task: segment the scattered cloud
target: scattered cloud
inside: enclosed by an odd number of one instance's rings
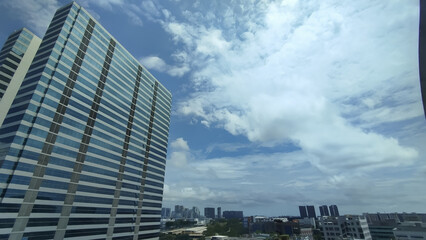
[[[180,150],[189,151],[189,147],[187,141],[186,141],[182,138],[177,138],[176,140],[171,143],[172,150],[173,149]]]
[[[146,57],[143,57],[140,61],[142,64],[148,68],[156,70],[161,72],[166,70],[168,66],[167,65],[164,60],[156,56],[150,56]]]
[[[126,4],[124,0],[91,0],[89,1],[83,1],[81,2],[85,5],[93,4],[97,5],[102,8],[112,11],[118,6],[119,7],[121,7]]]
[[[23,21],[24,25],[34,32],[34,33],[40,37],[43,37],[52,18],[57,9],[61,6],[57,0],[36,0],[32,1],[20,0],[15,1],[4,1],[0,2],[0,6],[4,7],[8,9],[16,14],[17,18]]]
[[[143,22],[140,16],[142,11],[137,5],[133,4],[129,4],[124,8],[123,9],[124,13],[129,17],[132,23],[138,26],[143,26]]]
[[[189,25],[176,22],[170,22],[164,25],[166,31],[172,34],[173,38],[176,43],[180,41],[184,43],[189,46],[193,45],[193,40],[195,37],[195,29],[191,26]]]
[[[315,156],[317,166],[334,172],[349,167],[364,169],[413,163],[418,155],[417,150],[400,145],[397,139],[386,137],[375,131],[356,124],[344,115],[348,97],[359,99],[367,93],[385,96],[404,94],[408,91],[418,91],[417,77],[412,74],[417,72],[415,61],[407,57],[407,52],[413,52],[417,49],[405,44],[397,51],[393,46],[410,41],[414,47],[417,38],[408,33],[413,30],[410,23],[416,21],[411,4],[404,8],[405,12],[397,21],[388,22],[387,15],[373,15],[384,10],[397,14],[401,9],[392,4],[388,6],[377,3],[355,3],[351,8],[337,3],[311,3],[295,2],[291,4],[269,4],[261,21],[249,25],[263,28],[252,28],[250,36],[243,40],[235,39],[227,40],[223,37],[231,35],[215,28],[172,21],[164,27],[173,37],[175,41],[185,45],[196,68],[192,79],[195,91],[186,101],[179,102],[178,110],[181,114],[199,117],[204,125],[222,128],[234,135],[245,135],[251,142],[275,144],[290,140],[298,143],[305,153]],[[369,105],[358,118],[371,124],[381,124],[380,120],[397,121],[420,116],[421,110],[418,100],[400,98],[400,108],[366,101]],[[368,24],[362,19],[374,18],[375,25]],[[395,66],[394,56],[399,56],[398,66]],[[353,12],[359,8],[366,8],[364,12]],[[380,89],[381,84],[393,86]]]
[[[190,150],[188,145],[186,141],[182,138],[178,138],[171,143],[171,150],[172,150],[169,154],[169,162],[175,166],[180,168],[186,166],[188,161],[190,157]]]
[[[154,18],[157,18],[161,16],[161,12],[160,11],[153,1],[147,0],[141,2],[141,7],[143,11],[147,14],[148,14]]]
[[[141,17],[143,10],[140,6],[123,0],[90,0],[81,0],[81,4],[90,10],[91,10],[91,5],[95,5],[109,11],[116,11],[118,10],[123,12],[128,17],[131,22],[132,23],[137,26],[143,26],[143,22]]]
[[[279,152],[271,155],[274,160],[263,162],[270,157],[260,154],[245,154],[243,149],[228,152],[233,157],[203,158],[196,162],[188,162],[194,171],[184,177],[196,180],[206,175],[222,184],[237,184],[234,188],[243,191],[238,197],[244,198],[245,188],[237,183],[257,178],[256,173],[262,176],[262,183],[273,185],[280,180],[274,175],[276,168],[290,172],[281,183],[282,191],[288,191],[304,199],[312,199],[327,200],[327,193],[333,194],[336,189],[345,193],[338,201],[347,204],[357,196],[361,198],[362,189],[368,188],[370,180],[380,185],[390,181],[386,170],[407,169],[409,173],[424,155],[424,150],[417,145],[407,143],[408,131],[404,130],[404,123],[418,120],[423,114],[421,105],[417,63],[418,3],[371,1],[343,2],[339,1],[286,1],[281,3],[264,1],[255,4],[241,3],[227,6],[213,7],[214,3],[203,3],[194,10],[185,9],[182,14],[184,19],[166,21],[163,25],[164,30],[170,34],[182,56],[191,68],[192,93],[185,99],[177,102],[177,113],[181,116],[188,116],[188,121],[211,128],[223,129],[236,137],[245,136],[257,148],[261,146],[275,148],[287,142],[293,142],[300,150],[291,153]],[[219,150],[225,152],[226,146],[218,143],[205,150],[206,154]],[[367,199],[389,190],[378,186]],[[276,199],[290,199],[284,193]],[[254,164],[253,158],[260,159],[261,164]],[[303,165],[305,172],[299,170],[298,164]],[[224,190],[218,183],[214,189]],[[320,190],[308,193],[307,188]],[[401,184],[412,181],[403,178]],[[307,180],[306,175],[314,177]]]
[[[217,199],[221,199],[220,201],[221,203],[226,202],[231,202],[231,203],[235,202],[236,197],[234,193],[229,192],[219,191],[213,190],[207,187],[202,186],[192,187],[187,187],[179,188],[175,183],[170,186],[165,184],[164,191],[165,201],[171,202],[175,202],[178,204],[182,204],[182,202],[185,202],[185,205],[192,202],[204,201],[210,203],[207,205],[211,205],[217,203]]]
[[[287,213],[276,211],[289,203],[291,208],[300,204],[311,204],[318,205],[332,202],[344,207],[344,212],[377,211],[376,207],[386,202],[389,206],[394,205],[394,201],[408,201],[418,206],[424,201],[426,196],[421,196],[409,194],[414,189],[420,189],[426,179],[426,175],[420,171],[421,177],[415,176],[408,176],[404,178],[396,179],[395,175],[410,171],[411,166],[402,166],[398,168],[386,167],[372,169],[368,172],[354,170],[351,166],[345,166],[350,170],[340,172],[330,173],[326,170],[317,168],[315,164],[315,156],[308,154],[303,151],[295,151],[286,153],[279,152],[267,154],[263,153],[242,155],[231,157],[210,158],[198,155],[188,159],[184,168],[168,167],[166,176],[168,185],[165,189],[165,204],[170,205],[183,203],[187,206],[210,206],[214,204],[226,209],[250,209],[250,214],[265,214],[274,215]],[[186,149],[186,142],[180,140],[173,142],[172,149]],[[404,195],[393,196],[393,190],[395,186],[401,186]],[[173,166],[172,160],[170,156],[169,162]],[[395,205],[391,210],[398,210]],[[387,172],[387,175],[383,176],[383,171]],[[265,208],[264,204],[268,204],[268,208]]]
[[[140,59],[141,64],[145,66],[149,69],[152,69],[161,72],[165,72],[171,76],[177,77],[181,77],[186,73],[190,71],[190,69],[188,65],[184,63],[183,62],[180,66],[176,66],[168,65],[164,60],[157,56],[148,56]]]
[[[171,67],[167,72],[168,74],[172,76],[181,77],[186,73],[190,71],[190,70],[189,66],[185,65],[184,65],[180,67]]]
[[[208,29],[210,30],[206,30],[206,33],[202,35],[196,44],[196,51],[202,54],[207,55],[212,55],[216,53],[220,53],[229,49],[230,45],[230,43],[225,40],[224,39],[220,30],[216,29]]]

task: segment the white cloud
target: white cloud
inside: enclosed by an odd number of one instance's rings
[[[88,11],[93,12],[90,7],[90,5],[96,5],[107,10],[112,11],[117,11],[117,10],[121,11],[126,15],[127,15],[131,22],[135,25],[139,26],[143,26],[143,22],[140,16],[143,14],[143,9],[139,6],[135,4],[127,2],[123,0],[82,0],[81,3],[84,7],[88,9]],[[95,14],[98,16],[100,15]]]
[[[190,156],[190,149],[187,142],[182,138],[178,138],[172,142],[170,146],[172,151],[168,154],[168,162],[172,163],[175,166],[180,168],[186,166],[189,160]]]
[[[394,211],[416,210],[426,198],[416,194],[416,188],[420,189],[425,180],[424,169],[417,169],[424,158],[424,135],[418,125],[425,122],[416,121],[422,113],[418,83],[417,50],[418,13],[416,4],[408,4],[400,2],[362,1],[342,3],[338,1],[287,1],[284,5],[263,2],[254,7],[243,3],[240,8],[231,7],[233,12],[223,19],[217,17],[216,10],[225,13],[227,8],[216,8],[203,12],[184,12],[185,21],[174,20],[163,25],[178,46],[175,57],[191,65],[192,94],[186,99],[176,102],[178,114],[188,117],[192,124],[200,124],[210,127],[209,131],[219,128],[237,136],[245,136],[251,144],[213,142],[203,152],[190,150],[192,158],[186,162],[186,167],[177,169],[169,168],[166,179],[180,195],[173,192],[174,200],[170,200],[165,193],[165,203],[193,202],[206,205],[216,202],[233,210],[244,205],[253,214],[259,213],[276,215],[283,203],[317,205],[332,202],[344,207],[342,212],[355,213],[362,211],[390,211],[379,206],[387,206]],[[196,189],[205,186],[212,192],[221,192],[205,200],[185,197],[184,188]],[[301,148],[292,152],[258,153],[264,148],[276,149],[289,141]],[[397,197],[392,193],[395,186],[401,187],[405,196]],[[230,157],[207,157],[221,155]]]
[[[178,77],[182,77],[185,74],[190,71],[190,67],[186,65],[182,65],[184,66],[178,67],[174,66],[169,68],[167,71],[168,74],[172,76]]]
[[[293,152],[289,153],[274,153],[266,154],[262,153],[256,154],[250,154],[233,157],[207,158],[201,155],[197,155],[186,159],[187,166],[185,170],[172,168],[168,169],[168,174],[171,174],[171,177],[179,179],[180,174],[186,177],[184,181],[213,181],[219,183],[231,183],[238,184],[249,179],[255,179],[258,177],[258,173],[267,170],[271,170],[271,176],[263,176],[263,177],[267,183],[267,178],[275,179],[281,177],[281,175],[275,175],[273,173],[288,169],[290,167],[297,166],[303,164],[310,164],[309,156],[301,152]],[[175,152],[184,152],[186,153],[191,152],[189,148],[187,149],[185,140],[181,139],[182,140],[177,140],[172,143],[171,161],[172,161]],[[271,168],[273,165],[273,171]]]
[[[212,55],[216,53],[220,53],[229,49],[230,45],[230,43],[225,40],[224,39],[220,30],[216,29],[210,29],[205,31],[197,42],[196,45],[196,51],[206,55]]]
[[[190,26],[188,25],[175,22],[171,22],[164,25],[165,29],[165,30],[172,34],[175,41],[182,41],[186,44],[188,45],[192,45],[193,43],[193,34],[195,33],[191,33],[195,30]]]
[[[148,68],[153,69],[159,71],[165,71],[167,68],[168,67],[164,60],[156,56],[147,56],[149,57],[145,57],[141,58],[140,62],[145,66]]]
[[[182,151],[174,151],[176,152],[171,152],[169,159],[169,163],[170,161],[174,166],[179,167],[183,167],[187,165],[188,157],[188,152]]]
[[[144,11],[155,17],[159,17],[161,14],[157,7],[156,6],[153,1],[147,0],[143,1],[142,0],[141,4],[143,11]]]
[[[143,26],[143,22],[141,18],[140,19],[141,12],[140,8],[136,5],[132,4],[126,4],[123,8],[124,13],[129,17],[132,23],[138,26]]]
[[[87,6],[90,4],[95,4],[105,9],[112,11],[118,6],[122,7],[125,3],[124,0],[92,0],[88,1],[82,1],[83,4]]]
[[[44,35],[46,30],[56,11],[60,6],[57,0],[36,0],[32,1],[20,0],[14,1],[2,1],[0,4],[16,14],[17,18],[18,18],[25,23],[25,25],[37,35],[42,38]]]
[[[181,186],[174,184],[170,186],[165,184],[164,197],[164,201],[171,202],[176,202],[176,204],[180,204],[185,203],[185,205],[193,201],[204,201],[209,203],[207,204],[213,204],[217,199],[221,199],[221,202],[232,201],[236,198],[235,194],[230,192],[218,191],[213,190],[207,187],[201,186]]]
[[[208,127],[210,127],[210,123],[208,121],[204,120],[203,119],[200,123],[205,126]]]
[[[249,20],[245,25],[251,27],[241,32],[245,40],[234,39],[225,40],[224,36],[239,36],[233,32],[224,32],[212,26],[173,22],[166,24],[165,28],[177,42],[183,43],[190,55],[191,65],[196,67],[192,79],[195,92],[185,101],[178,103],[179,113],[198,117],[210,126],[222,128],[234,135],[244,135],[252,142],[272,146],[291,140],[297,143],[307,155],[311,155],[316,166],[331,173],[348,169],[371,170],[375,168],[413,164],[419,153],[413,148],[402,146],[396,138],[386,137],[370,128],[364,129],[367,125],[374,126],[384,122],[405,120],[420,116],[421,112],[418,96],[409,98],[399,97],[397,108],[388,96],[405,96],[406,92],[419,91],[416,62],[416,31],[417,13],[414,5],[401,6],[397,3],[380,4],[376,2],[356,2],[349,5],[335,2],[290,2],[285,6],[272,3],[265,10],[263,18]],[[366,94],[371,94],[371,100],[365,100],[361,108],[353,100],[362,101]],[[346,117],[348,108],[352,114],[362,109],[363,113],[356,116]],[[378,93],[383,99],[374,98]],[[399,16],[389,21],[390,16]],[[358,12],[352,9],[366,9]]]
[[[181,77],[186,73],[190,71],[190,69],[188,65],[184,63],[180,64],[182,66],[173,66],[169,65],[162,59],[156,56],[147,56],[149,57],[144,57],[140,59],[140,61],[143,65],[149,69],[153,69],[160,72],[165,72],[171,76],[180,77]]]
[[[280,183],[285,180],[283,173],[289,178],[290,174],[286,169],[289,165],[293,166],[301,163],[301,161],[297,163],[292,161],[294,154],[286,154],[279,153],[275,154],[257,154],[234,157],[214,158],[207,158],[197,155],[190,159],[184,168],[170,167],[167,171],[166,178],[167,186],[165,186],[164,197],[165,204],[177,204],[181,203],[208,206],[214,204],[220,204],[223,208],[228,207],[228,209],[237,209],[258,204],[260,201],[264,203],[271,201],[275,204],[280,204],[280,199],[290,198],[295,193],[289,194],[274,194],[270,192],[279,192],[284,189]],[[269,197],[268,200],[263,199],[266,193]],[[303,169],[306,174],[311,171]],[[267,174],[262,174],[266,171],[270,172]],[[183,145],[179,142],[178,146]],[[299,171],[294,174],[300,174]]]
[[[164,16],[166,19],[166,20],[170,18],[171,14],[169,10],[165,9],[162,9],[162,12]]]
[[[186,141],[182,138],[177,138],[176,140],[171,143],[171,147],[174,149],[179,150],[189,151],[189,147],[187,141]]]
[[[296,151],[287,153],[265,153],[241,155],[233,157],[207,158],[201,155],[195,156],[189,160],[184,168],[169,167],[166,176],[166,181],[169,185],[165,187],[164,197],[165,205],[179,204],[205,206],[216,204],[227,209],[236,209],[243,208],[249,210],[249,214],[267,214],[271,215],[284,214],[281,210],[283,203],[292,202],[288,210],[293,213],[291,205],[304,204],[310,203],[316,205],[323,204],[331,201],[343,208],[343,213],[356,213],[361,211],[373,211],[384,202],[390,206],[396,201],[408,201],[420,207],[426,196],[422,196],[410,194],[415,188],[420,189],[426,177],[420,170],[421,177],[410,175],[395,179],[395,174],[407,171],[407,167],[393,168],[385,168],[386,176],[382,175],[383,169],[372,170],[372,174],[367,174],[347,166],[350,171],[329,174],[327,171],[323,172],[314,167],[316,157],[301,151]],[[393,196],[393,190],[397,186],[401,186],[404,195]],[[364,205],[370,201],[376,204]],[[383,208],[378,210],[387,211]],[[392,207],[395,211],[399,209]]]

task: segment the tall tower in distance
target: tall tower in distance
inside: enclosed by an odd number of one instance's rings
[[[306,206],[299,206],[300,217],[302,218],[306,218],[308,217],[307,210]]]
[[[310,206],[306,206],[308,214],[308,217],[311,218],[316,218],[316,216],[315,207],[311,205]]]
[[[207,219],[208,218],[214,219],[215,217],[215,208],[207,207],[204,210],[204,215]]]
[[[330,215],[333,216],[340,216],[339,213],[337,205],[330,205],[329,207],[330,211]]]
[[[327,205],[321,205],[323,206],[319,206],[320,214],[322,216],[330,216],[329,212],[328,207]]]
[[[222,218],[221,207],[217,207],[217,217],[218,219]]]
[[[8,112],[26,74],[29,68],[41,42],[41,39],[36,36],[26,28],[24,28],[11,34],[6,41],[0,53],[0,128]]]
[[[66,239],[71,238],[94,239],[158,239],[159,233],[171,105],[171,93],[142,66],[138,61],[85,10],[75,3],[71,3],[57,10],[28,70],[17,68],[17,73],[25,76],[0,130],[0,222],[0,239]],[[7,49],[12,40],[8,40],[2,49]]]

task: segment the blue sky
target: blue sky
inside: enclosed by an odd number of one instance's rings
[[[426,123],[422,107],[418,73],[418,0],[377,0],[343,1],[339,0],[237,1],[202,1],[174,0],[164,1],[82,0],[77,2],[88,10],[101,24],[173,93],[173,103],[163,206],[171,207],[178,203],[189,207],[196,206],[200,208],[221,206],[223,210],[244,210],[245,215],[255,214],[274,215],[298,215],[298,205],[310,205],[337,204],[342,213],[423,211],[426,200]],[[0,5],[0,42],[4,41],[13,30],[25,26],[42,37],[56,9],[68,2],[59,0],[29,1],[23,0],[9,1],[1,0]]]

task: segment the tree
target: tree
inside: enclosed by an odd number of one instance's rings
[[[207,230],[203,233],[206,236],[213,236],[217,234],[219,235],[223,235],[231,237],[238,237],[245,233],[245,229],[243,227],[242,223],[237,219],[231,219],[227,220],[221,220],[212,222],[207,226]]]

